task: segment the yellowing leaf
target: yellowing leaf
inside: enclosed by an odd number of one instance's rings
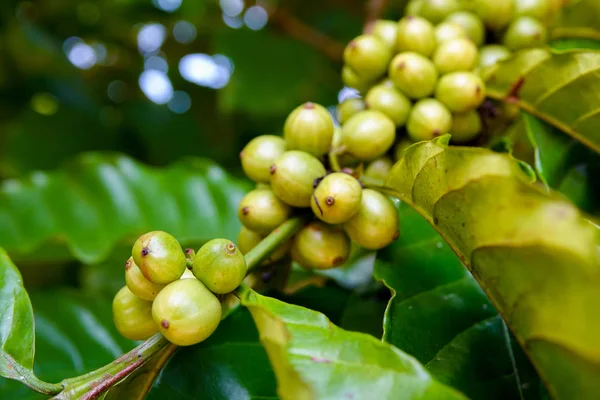
[[[594,399],[600,391],[600,320],[597,316],[600,309],[600,269],[598,229],[584,218],[573,205],[561,197],[550,195],[528,183],[520,168],[509,156],[478,148],[446,147],[445,137],[434,141],[418,143],[407,149],[405,157],[395,165],[384,188],[415,207],[439,232],[473,274],[526,351],[553,395],[565,399]]]
[[[522,109],[564,132],[600,153],[600,51],[570,51],[562,53],[552,53],[543,49],[530,49],[516,53],[514,57],[486,71],[486,83],[488,96],[495,99],[508,101],[517,105]]]
[[[246,288],[241,291],[242,304],[248,307],[259,331],[260,338],[267,352],[278,381],[278,395],[284,399],[368,399],[375,395],[379,398],[400,400],[409,399],[465,399],[460,393],[434,380],[418,361],[394,347],[382,342],[367,334],[346,331],[332,324],[323,314],[301,307],[284,303],[278,300],[260,295]]]

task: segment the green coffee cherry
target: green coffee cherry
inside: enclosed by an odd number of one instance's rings
[[[434,64],[440,74],[444,74],[457,71],[470,71],[476,67],[478,59],[478,49],[470,39],[464,38],[455,39],[446,41],[439,45],[433,57]]]
[[[198,279],[182,279],[169,284],[161,291],[152,304],[152,316],[162,335],[172,343],[181,346],[186,346],[196,344],[208,338],[217,328],[221,319],[222,309],[218,298],[206,288]]]
[[[343,230],[326,224],[321,222],[312,222],[299,231],[294,240],[292,247],[292,258],[306,268],[315,269],[330,269],[341,265],[348,259],[350,252],[350,240]]]
[[[314,185],[316,179],[324,176],[326,171],[322,163],[315,157],[307,153],[299,151],[287,151],[277,159],[271,168],[271,183],[273,191],[278,198],[284,202],[295,207],[309,207]],[[261,230],[254,229],[250,226],[246,225],[249,228],[261,232]]]
[[[482,127],[482,122],[479,114],[476,110],[461,114],[453,114],[452,119],[452,125],[449,132],[452,136],[450,140],[454,143],[461,144],[469,142],[475,138],[481,133]]]
[[[414,143],[409,139],[410,138],[404,137],[398,141],[394,149],[394,159],[396,162],[400,160],[404,157],[404,153],[406,149],[412,145]]]
[[[408,98],[401,92],[393,86],[381,84],[373,87],[366,93],[365,102],[368,108],[371,109],[380,111],[389,117],[394,123],[396,127],[400,127],[405,124],[412,104]]]
[[[371,34],[379,38],[381,41],[385,43],[388,48],[392,51],[395,49],[397,33],[397,22],[388,20],[377,20],[373,26]]]
[[[485,98],[485,86],[480,77],[470,72],[452,72],[442,77],[439,81],[435,93],[435,97],[450,109],[453,113],[462,113],[473,110],[479,106]]]
[[[490,67],[494,65],[511,57],[512,53],[507,47],[499,45],[486,45],[481,48],[479,52],[479,67],[483,69]]]
[[[287,149],[304,151],[318,157],[328,152],[332,141],[334,128],[333,121],[328,111],[322,106],[318,104],[308,102],[294,109],[286,120],[284,127],[284,136],[287,143]],[[272,159],[271,165],[276,160]]]
[[[339,123],[343,125],[351,116],[367,108],[362,98],[350,98],[345,100],[337,106],[337,116]]]
[[[522,16],[514,20],[509,26],[504,34],[503,43],[507,48],[514,51],[527,48],[538,47],[545,45],[547,41],[547,29],[542,23],[535,19],[527,16]]]
[[[125,276],[126,284],[132,293],[143,300],[152,301],[165,285],[155,284],[146,279],[139,268],[133,260],[131,256],[125,264]]]
[[[337,224],[345,222],[357,212],[359,207],[362,195],[362,188],[359,182],[352,176],[345,173],[337,172],[328,175],[318,184],[314,191],[311,201],[311,208],[315,215],[321,220],[331,224]]]
[[[552,13],[552,6],[550,0],[515,0],[515,16],[526,16],[534,18],[540,21],[547,21],[549,17]]]
[[[398,31],[396,45],[396,52],[413,52],[418,53],[428,58],[432,54],[436,47],[435,31],[433,26],[430,22],[423,18],[414,16],[409,16],[400,20],[398,24]]]
[[[359,245],[367,249],[376,250],[385,247],[398,237],[399,233],[399,228],[398,215],[395,207],[391,200],[382,194],[372,189],[364,189],[361,206],[357,214],[344,224],[344,228],[352,240]]]
[[[461,6],[458,0],[424,0],[422,6],[421,6],[419,15],[425,18],[435,24],[440,22],[450,14],[460,10]]]
[[[195,277],[199,280],[212,292],[218,294],[225,294],[230,292],[238,287],[245,277],[247,268],[245,259],[243,255],[233,242],[226,239],[213,239],[203,245],[197,253],[194,261],[192,271]]]
[[[435,27],[435,32],[436,40],[439,46],[444,42],[450,40],[461,38],[468,38],[466,30],[461,26],[455,23],[451,22],[443,22]]]
[[[163,231],[153,231],[140,236],[135,243],[132,250],[132,255],[134,262],[139,268],[146,279],[155,284],[166,284],[171,282],[180,278],[186,267],[186,257],[178,241],[171,235]]]
[[[407,5],[405,11],[405,15],[408,16],[418,16],[421,14],[421,10],[423,6],[423,4],[425,0],[410,0]]]
[[[112,306],[113,318],[114,324],[121,335],[132,340],[144,340],[158,332],[158,328],[152,318],[152,302],[141,299],[132,293],[126,285],[118,291],[113,300]]]
[[[393,144],[395,137],[395,124],[391,119],[381,112],[376,110],[365,110],[351,117],[342,128],[343,143],[346,149],[346,152],[356,159],[365,161],[374,159],[386,153]]]
[[[246,175],[252,180],[256,182],[269,182],[270,178],[269,168],[277,157],[285,151],[286,144],[283,138],[272,135],[263,135],[253,139],[245,146],[240,155],[242,167]]]
[[[438,79],[438,73],[433,63],[427,58],[412,52],[398,54],[392,61],[389,70],[389,75],[394,85],[410,98],[417,99],[429,96],[433,93]]]
[[[349,67],[345,65],[342,69],[342,74],[341,74],[343,85],[353,88],[357,90],[361,93],[365,93],[370,87],[373,83],[372,81],[361,77]]]
[[[351,41],[346,48],[344,52],[344,62],[349,67],[361,78],[367,80],[373,80],[378,78],[385,73],[392,55],[391,51],[383,41],[374,35],[361,35]]]
[[[417,141],[430,140],[438,136],[448,133],[451,127],[452,121],[452,116],[450,111],[440,102],[434,99],[429,98],[420,100],[414,105],[408,120],[407,127],[407,131],[409,138],[413,141]]]
[[[386,180],[392,168],[393,164],[392,160],[388,157],[381,157],[369,163],[366,168],[364,172],[364,176],[374,179],[382,181]]]
[[[242,227],[239,233],[237,242],[240,252],[245,255],[263,240],[266,236],[250,230],[243,226]],[[290,249],[292,242],[288,241],[283,245],[278,248],[275,252],[271,254],[264,264],[267,264],[281,260],[287,254]]]
[[[273,190],[267,189],[256,189],[246,194],[240,203],[238,210],[238,216],[243,225],[252,230],[262,233],[268,233],[286,221],[291,211],[291,207],[280,200],[276,195]]]
[[[494,30],[498,30],[508,25],[515,13],[514,0],[472,0],[472,6],[474,11],[489,28]]]
[[[445,21],[448,22],[454,23],[461,26],[466,32],[468,37],[478,46],[480,46],[484,43],[485,37],[485,27],[482,20],[475,14],[471,12],[467,11],[459,11],[449,15]]]

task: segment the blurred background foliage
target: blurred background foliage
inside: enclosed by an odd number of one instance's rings
[[[124,152],[150,165],[165,165],[184,156],[210,157],[234,174],[239,172],[238,153],[248,140],[260,134],[280,132],[287,113],[300,103],[309,100],[332,106],[336,104],[341,84],[339,73],[343,44],[362,31],[367,5],[364,1],[320,0],[273,1],[213,0],[69,0],[7,1],[1,3],[0,64],[0,178],[18,177],[33,170],[56,168],[64,160],[84,151],[109,150]],[[403,1],[398,1],[387,10],[399,17]]]

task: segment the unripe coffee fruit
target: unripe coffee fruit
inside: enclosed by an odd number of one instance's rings
[[[344,224],[344,228],[352,240],[359,245],[367,249],[376,250],[385,247],[398,237],[399,233],[398,216],[395,206],[390,199],[377,191],[370,189],[364,189],[360,209],[351,219]]]
[[[385,43],[388,48],[392,51],[395,49],[397,34],[397,22],[389,20],[377,20],[373,26],[371,34],[379,38],[383,42]]]
[[[473,0],[472,5],[473,9],[477,15],[481,18],[485,25],[494,30],[498,30],[506,26],[510,22],[514,15],[515,9],[514,4],[514,0]]]
[[[263,235],[256,232],[250,230],[243,226],[242,226],[237,238],[238,247],[241,253],[245,255],[250,251],[264,239],[268,235]],[[292,243],[291,241],[287,241],[284,245],[280,246],[277,250],[270,255],[265,262],[266,264],[281,260],[289,251]]]
[[[423,6],[423,4],[425,0],[410,0],[407,5],[405,11],[405,15],[408,16],[418,16],[421,14],[421,10]]]
[[[161,333],[172,343],[181,346],[186,346],[196,344],[208,338],[217,328],[221,319],[222,307],[216,296],[207,289],[198,279],[181,279],[168,285],[161,291],[152,304],[152,316]]]
[[[515,16],[526,16],[534,18],[542,22],[547,21],[552,13],[552,8],[550,0],[515,0]]]
[[[152,301],[165,285],[157,284],[153,283],[146,279],[139,268],[133,260],[131,256],[126,263],[125,268],[125,278],[127,286],[131,291],[135,295],[143,300]]]
[[[409,138],[405,137],[404,137],[398,141],[394,149],[394,161],[397,161],[396,162],[400,160],[404,157],[404,153],[406,149],[412,145],[413,143]]]
[[[213,239],[203,245],[195,256],[192,271],[194,275],[199,280],[212,292],[218,294],[225,294],[230,292],[238,287],[245,277],[246,273],[246,262],[243,255],[232,241],[225,239]]]
[[[422,6],[421,6],[419,15],[425,18],[435,24],[440,22],[450,14],[460,10],[461,6],[458,0],[424,0]]]
[[[436,40],[439,46],[444,42],[449,40],[461,38],[468,38],[466,30],[461,26],[455,23],[451,22],[444,22],[436,26],[435,31]]]
[[[278,198],[284,202],[295,207],[309,207],[314,185],[316,179],[324,176],[326,171],[322,163],[315,157],[307,153],[299,151],[287,151],[277,159],[271,168],[271,184],[273,191]],[[253,228],[247,225],[251,229]]]
[[[284,127],[284,136],[287,143],[287,149],[304,151],[318,157],[328,152],[330,148],[333,136],[334,126],[333,121],[328,111],[322,106],[318,104],[308,102],[294,109],[286,120]],[[277,157],[271,161],[271,166],[275,160]]]
[[[364,176],[377,180],[382,181],[386,180],[393,166],[392,160],[388,157],[381,157],[369,163],[366,168],[364,172]]]
[[[243,225],[252,230],[261,233],[268,233],[286,221],[291,211],[291,207],[279,199],[271,189],[256,189],[246,194],[241,201],[238,210],[238,216]]]
[[[186,257],[178,241],[171,235],[163,231],[153,231],[140,236],[135,243],[132,250],[132,256],[135,263],[139,268],[146,279],[153,283],[160,284],[166,284],[178,279],[183,273],[186,267]]]
[[[436,47],[435,31],[433,26],[430,22],[423,18],[414,16],[409,16],[400,20],[398,24],[398,31],[396,43],[396,52],[414,52],[422,55],[428,57],[432,54]]]
[[[344,52],[344,63],[349,67],[362,79],[369,80],[377,79],[385,73],[390,60],[392,56],[392,52],[382,40],[373,35],[361,35],[351,41],[346,48]]]
[[[413,52],[400,53],[392,60],[389,70],[389,75],[394,85],[410,98],[417,99],[429,96],[434,92],[438,77],[438,72],[434,65],[428,58]]]
[[[478,50],[474,43],[469,39],[465,38],[459,38],[442,42],[434,53],[433,62],[439,73],[444,74],[457,71],[470,71],[476,67],[478,60]]]
[[[270,180],[270,174],[269,169],[275,159],[279,157],[286,149],[286,144],[284,139],[280,137],[272,135],[262,135],[253,139],[245,146],[240,155],[242,167],[246,175],[252,180],[256,182],[268,183]]]
[[[514,20],[509,26],[504,34],[503,43],[508,49],[515,51],[521,49],[544,46],[547,41],[547,29],[541,22],[533,18],[525,16],[521,16]]]
[[[342,229],[331,226],[324,223],[315,221],[309,224],[300,230],[295,237],[292,247],[292,258],[306,268],[317,269],[328,269],[340,266],[348,259],[350,252],[350,241],[347,235]]]
[[[477,46],[481,46],[484,42],[485,38],[485,27],[482,20],[475,14],[471,12],[467,11],[458,11],[451,14],[446,18],[445,22],[450,22],[459,25],[466,31],[467,35]]]
[[[359,160],[372,160],[386,153],[393,144],[395,139],[395,124],[391,119],[381,112],[376,110],[365,110],[351,117],[342,128],[342,140],[348,154]]]
[[[376,85],[368,91],[365,97],[365,102],[368,108],[371,109],[380,111],[389,117],[394,123],[396,127],[400,127],[405,124],[412,104],[410,100],[399,90],[395,86],[385,85]]]
[[[473,73],[469,72],[453,72],[443,76],[439,81],[435,93],[435,97],[450,109],[453,113],[462,113],[473,110],[479,106],[485,100],[485,86],[481,78]]]
[[[450,111],[440,102],[434,99],[421,99],[414,105],[408,120],[407,127],[407,132],[410,139],[416,141],[430,140],[438,136],[448,133],[451,127],[452,121],[452,116]]]
[[[118,291],[113,300],[112,306],[113,318],[114,324],[121,335],[132,340],[144,340],[158,332],[158,328],[152,318],[152,302],[144,300],[136,296],[125,286]]]
[[[360,98],[350,98],[345,100],[337,106],[337,116],[339,123],[343,125],[350,117],[359,112],[364,110],[366,107],[364,100]]]
[[[361,93],[365,93],[372,85],[373,81],[359,76],[348,66],[343,66],[341,76],[343,82],[345,86],[356,89]]]
[[[452,125],[449,132],[452,136],[450,142],[459,144],[468,143],[479,135],[482,129],[482,122],[479,113],[476,111],[471,111],[461,114],[453,114],[452,119]]]
[[[362,188],[359,182],[352,176],[345,173],[337,172],[328,175],[321,181],[315,189],[311,201],[311,208],[316,216],[320,219],[331,224],[337,224],[345,222],[357,212],[362,196]]]
[[[511,57],[512,53],[507,47],[500,45],[486,45],[481,48],[479,52],[479,67],[483,69],[494,65]]]

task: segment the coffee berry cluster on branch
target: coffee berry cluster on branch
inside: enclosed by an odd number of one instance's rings
[[[171,235],[162,231],[154,231],[142,235],[134,244],[131,257],[127,260],[125,267],[125,278],[126,284],[116,295],[113,301],[113,319],[117,329],[123,336],[133,340],[143,340],[160,331],[172,343],[183,346],[199,343],[209,337],[217,328],[221,319],[222,309],[221,303],[217,296],[231,292],[239,286],[246,274],[246,260],[234,243],[226,239],[214,239],[203,245],[196,254],[191,248],[184,252],[178,241]]]
[[[338,108],[340,123],[352,130],[356,125],[381,124],[393,125],[405,139],[397,142],[397,159],[410,142],[428,140],[450,132],[453,143],[462,144],[473,141],[482,132],[482,121],[477,109],[485,99],[486,89],[480,74],[498,62],[509,58],[513,51],[546,45],[548,25],[556,16],[563,0],[410,0],[406,10],[406,16],[399,21],[380,20],[375,22],[370,33],[356,37],[345,49],[342,76],[345,85],[356,89],[364,97],[347,99]]]

